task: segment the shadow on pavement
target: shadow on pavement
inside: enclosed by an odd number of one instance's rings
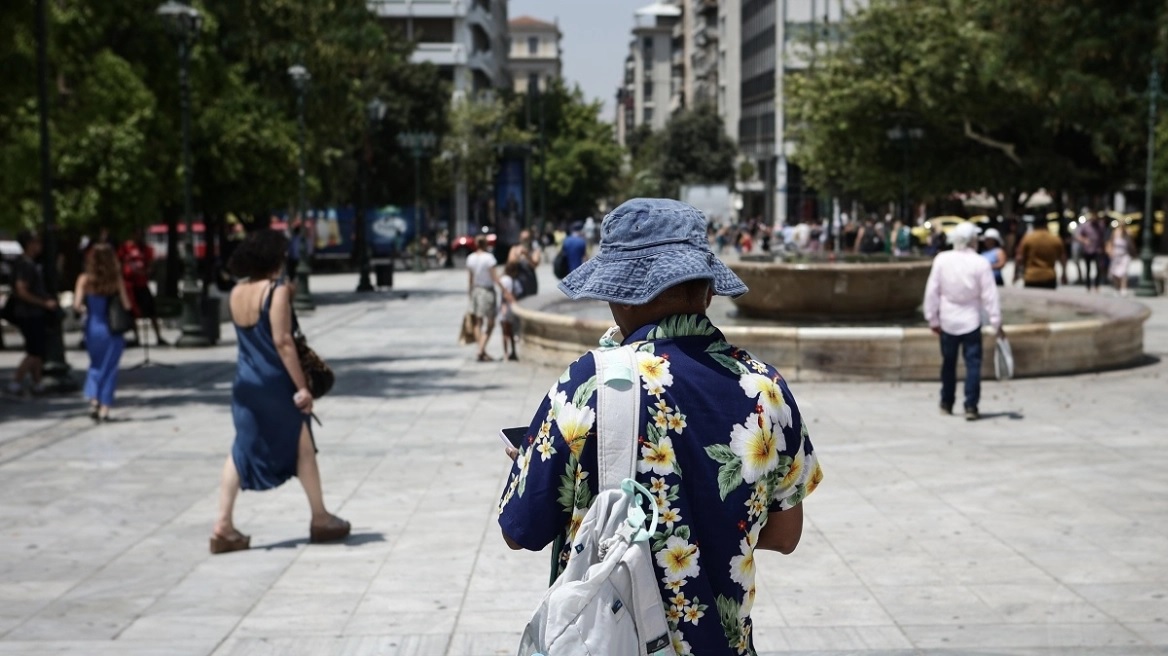
[[[1004,417],[1013,420],[1021,420],[1025,419],[1024,415],[1016,411],[1006,411],[1002,412],[980,413],[980,420],[994,419],[995,418]]]
[[[385,534],[378,532],[366,532],[364,533],[353,533],[343,540],[326,543],[320,543],[320,546],[350,547],[373,543],[386,542]],[[309,544],[309,540],[306,536],[263,545],[257,545],[250,548],[254,550],[294,549],[300,546]]]

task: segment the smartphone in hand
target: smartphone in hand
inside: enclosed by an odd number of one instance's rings
[[[529,427],[525,426],[510,428],[504,428],[500,430],[499,436],[507,447],[512,447],[518,450],[526,440],[526,436]]]

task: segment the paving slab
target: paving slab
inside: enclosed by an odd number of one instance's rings
[[[497,427],[524,423],[559,372],[523,362],[479,363],[455,341],[465,303],[465,273],[457,271],[398,272],[395,293],[355,294],[355,275],[315,276],[318,311],[301,319],[314,346],[338,372],[337,389],[318,403],[320,460],[327,504],[354,523],[354,535],[342,545],[308,545],[306,501],[295,480],[272,492],[241,494],[236,521],[253,536],[253,550],[213,557],[206,551],[220,467],[233,437],[229,403],[236,344],[227,325],[221,345],[201,350],[152,349],[151,360],[174,366],[127,369],[143,360],[142,350],[126,350],[115,423],[93,425],[77,397],[0,400],[0,654],[259,655],[266,654],[509,655],[546,584],[548,553],[510,552],[500,539],[493,510],[509,466],[498,446]],[[755,636],[761,654],[897,656],[908,654],[1113,655],[1168,654],[1168,431],[1164,407],[1168,377],[1168,298],[1155,298],[1144,338],[1150,361],[1138,368],[1069,377],[985,382],[982,422],[938,415],[935,383],[797,383],[793,387],[825,469],[825,482],[807,502],[805,538],[795,554],[760,553]],[[0,378],[9,378],[20,354],[0,351]],[[67,358],[81,372],[85,353],[71,348]],[[551,291],[555,283],[545,269],[540,285]]]

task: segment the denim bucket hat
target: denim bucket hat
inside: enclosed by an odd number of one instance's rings
[[[748,292],[748,287],[709,249],[706,220],[701,211],[677,200],[636,198],[625,202],[605,217],[602,224],[599,252],[559,282],[559,289],[573,300],[590,299],[630,305],[644,305],[665,290],[680,283],[697,279],[710,279],[716,295],[736,297]]]

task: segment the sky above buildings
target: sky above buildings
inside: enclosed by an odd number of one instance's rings
[[[563,74],[569,85],[578,83],[587,98],[604,101],[603,119],[611,121],[613,117],[615,93],[620,82],[636,9],[652,4],[652,0],[510,0],[508,8],[509,19],[525,15],[551,22],[557,17],[562,34]]]

